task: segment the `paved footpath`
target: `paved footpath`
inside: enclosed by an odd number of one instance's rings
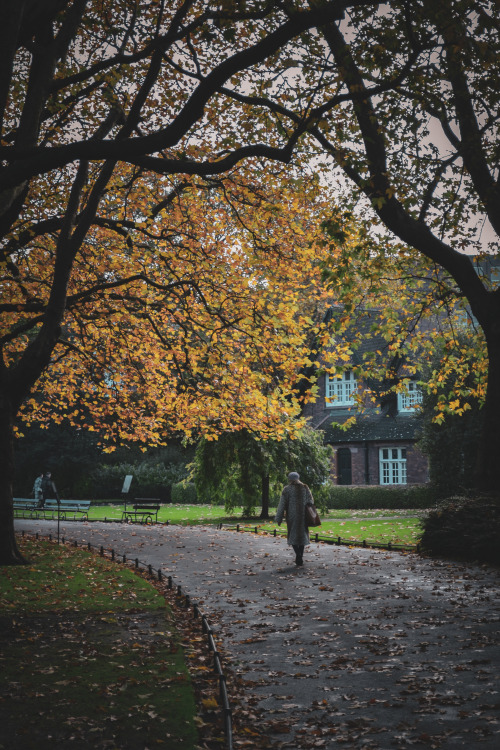
[[[241,674],[248,688],[249,708],[268,721],[269,735],[275,747],[374,750],[424,748],[496,750],[500,747],[499,610],[500,571],[487,566],[430,560],[409,554],[312,544],[306,550],[304,567],[297,568],[285,540],[268,536],[222,531],[206,527],[148,526],[105,523],[61,522],[61,535],[68,539],[102,546],[159,568],[198,603],[230,655],[232,669]],[[16,529],[55,534],[55,522],[16,520]]]

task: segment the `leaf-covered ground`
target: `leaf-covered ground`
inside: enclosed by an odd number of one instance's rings
[[[59,747],[84,748],[128,748],[161,747],[167,749],[195,747],[197,734],[195,725],[196,709],[193,690],[179,633],[171,609],[155,588],[129,570],[87,552],[47,543],[24,540],[23,551],[30,561],[29,566],[0,567],[0,666],[1,682],[0,705],[0,747],[21,750]]]
[[[313,544],[306,550],[304,567],[295,567],[291,550],[282,538],[198,527],[163,526],[145,527],[116,524],[78,523],[63,525],[68,537],[110,548],[149,563],[172,575],[210,616],[228,673],[230,694],[235,696],[235,748],[325,748],[329,750],[400,750],[438,748],[442,750],[496,750],[500,740],[499,621],[500,578],[497,568],[427,559],[416,555]],[[24,521],[16,524],[50,531],[50,523]]]

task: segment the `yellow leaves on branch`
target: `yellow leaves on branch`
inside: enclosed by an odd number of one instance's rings
[[[174,181],[146,175],[134,180],[130,171],[122,167],[116,174],[101,211],[78,256],[68,288],[68,308],[59,345],[34,397],[25,406],[23,416],[27,422],[49,420],[60,414],[77,426],[102,430],[112,442],[135,440],[160,444],[170,432],[190,438],[201,433],[213,438],[223,431],[245,428],[256,434],[279,439],[293,431],[300,406],[293,392],[299,370],[309,362],[309,332],[316,327],[311,311],[324,304],[319,265],[324,250],[318,242],[319,226],[329,207],[320,201],[314,181],[287,185],[248,166],[215,185],[194,179],[179,189]],[[54,245],[46,238],[15,258],[23,284],[12,278],[6,286],[10,299],[24,306],[27,295],[46,305],[53,269]],[[27,343],[26,336],[14,337],[6,352],[10,365],[23,353]],[[19,321],[18,312],[2,315],[3,332],[12,331]]]
[[[440,424],[448,414],[462,415],[475,402],[480,406],[485,402],[488,371],[488,359],[485,341],[481,330],[473,326],[463,299],[457,296],[453,280],[410,248],[382,238],[375,243],[362,227],[358,234],[353,231],[342,245],[338,262],[329,264],[328,283],[339,292],[339,300],[349,314],[343,316],[339,305],[339,314],[333,316],[330,341],[326,331],[323,340],[325,350],[332,352],[326,363],[341,371],[343,365],[349,367],[348,360],[343,358],[339,343],[347,340],[356,361],[356,376],[365,383],[370,380],[380,396],[380,386],[387,382],[392,393],[404,392],[409,379],[418,378],[421,390],[439,398],[434,420]],[[331,237],[338,237],[343,226],[334,216],[327,228]],[[372,396],[364,386],[364,400]],[[433,397],[428,404],[437,402]]]

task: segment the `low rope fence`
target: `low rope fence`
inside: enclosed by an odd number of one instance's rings
[[[346,539],[339,536],[334,537],[318,532],[310,533],[310,540],[316,542],[339,546],[344,546],[370,548],[386,549],[390,551],[409,551],[420,552],[420,545],[408,543],[381,542],[368,540],[358,540]],[[270,530],[263,529],[259,526],[253,526],[241,524],[230,525],[221,523],[217,525],[218,530],[223,530],[241,532],[249,532],[257,534],[261,533],[274,536],[286,537],[287,532],[276,529]]]
[[[207,646],[212,655],[213,661],[213,672],[219,683],[219,695],[221,707],[221,716],[224,728],[226,750],[234,750],[232,710],[230,705],[225,674],[223,670],[221,657],[214,639],[214,633],[206,616],[200,610],[198,604],[192,603],[190,595],[183,592],[181,584],[174,585],[173,577],[169,575],[166,576],[160,568],[155,569],[152,565],[142,561],[138,558],[128,558],[123,554],[119,554],[113,549],[106,549],[103,545],[96,546],[89,542],[80,546],[91,552],[97,551],[101,557],[107,556],[110,560],[127,564],[138,570],[142,567],[150,577],[161,583],[166,583],[167,589],[172,590],[176,589],[176,603],[188,610],[192,606],[194,618],[200,619],[202,632],[206,636]],[[80,545],[77,540],[67,540],[62,536],[60,541],[63,545],[67,542],[76,548]],[[39,532],[35,532],[34,536],[38,540],[42,536]],[[51,542],[54,536],[48,533],[47,537]],[[25,531],[21,530],[21,535],[25,537]]]

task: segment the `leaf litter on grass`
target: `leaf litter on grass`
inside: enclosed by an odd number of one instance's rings
[[[194,694],[180,636],[171,609],[152,585],[127,569],[83,551],[38,541],[22,540],[23,554],[31,560],[30,565],[0,568],[0,623],[2,688],[0,702],[3,747],[19,750],[43,749],[68,743],[74,748],[122,748],[143,750],[154,745],[169,750],[180,747],[195,748],[197,739]]]

